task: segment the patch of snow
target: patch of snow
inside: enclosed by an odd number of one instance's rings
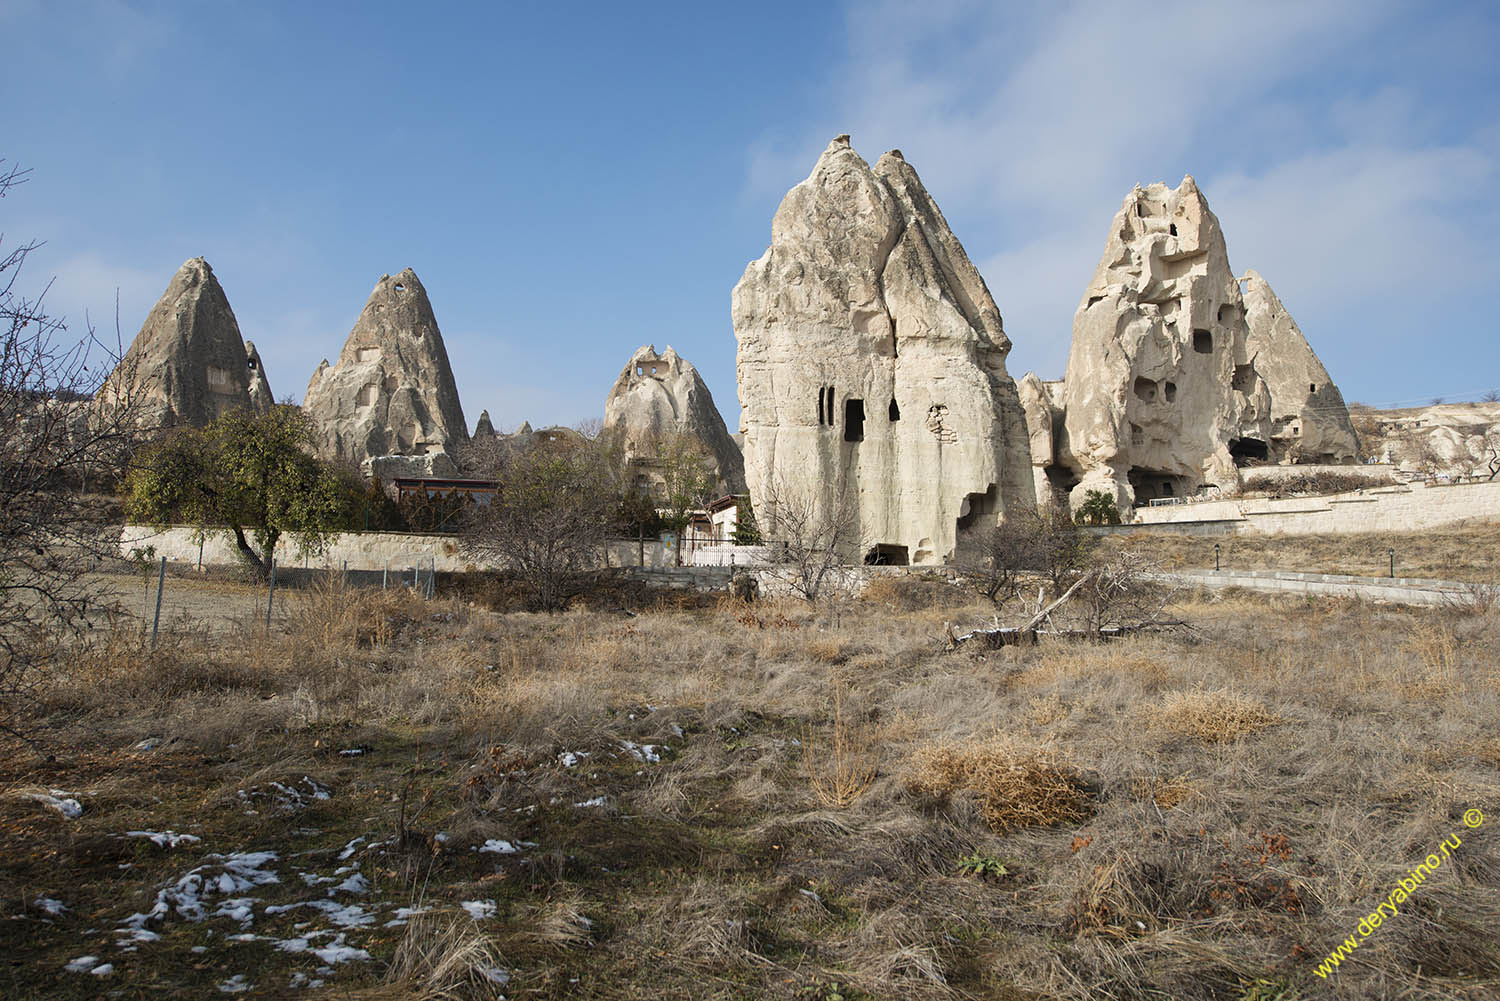
[[[60,901],[54,899],[43,897],[39,897],[33,902],[33,906],[37,909],[51,916],[60,916],[68,910],[68,907]]]
[[[347,843],[344,848],[337,857],[337,861],[345,861],[354,855],[357,847],[361,842],[365,841],[365,836],[358,836]]]
[[[430,911],[429,907],[419,907],[409,908],[403,907],[396,910],[392,919],[386,922],[383,927],[389,928],[403,926],[407,924],[410,918]]]
[[[66,819],[76,819],[81,816],[83,809],[78,800],[65,791],[52,789],[49,794],[37,793],[30,794],[32,799],[60,812]]]
[[[93,955],[86,955],[74,959],[67,963],[64,968],[67,972],[79,973],[91,970],[98,962],[98,957]]]
[[[459,906],[468,913],[473,920],[477,921],[493,917],[497,909],[497,903],[493,900],[462,901]]]
[[[328,876],[321,876],[314,873],[304,872],[298,874],[306,885],[311,886],[325,885],[336,881],[334,877]]]
[[[106,963],[95,967],[89,971],[92,975],[101,977],[113,974],[114,970],[113,964]]]
[[[363,927],[373,924],[375,917],[356,904],[341,905],[331,900],[319,900],[303,901],[286,905],[276,905],[265,907],[265,913],[269,915],[289,912],[302,907],[308,907],[323,912],[331,922],[341,927],[348,928]]]
[[[160,847],[175,848],[182,844],[197,843],[201,841],[200,837],[186,833],[180,834],[172,831],[158,832],[139,830],[125,832],[125,837],[140,837],[147,838]]]
[[[354,747],[350,748],[342,749],[338,752],[340,756],[349,757],[354,757],[361,756],[367,753],[366,747]]]
[[[373,957],[366,950],[347,945],[343,934],[339,934],[329,945],[323,948],[312,950],[313,954],[328,965],[354,961],[369,961]]]
[[[257,898],[245,897],[239,898],[229,898],[221,901],[218,907],[212,914],[216,917],[227,917],[237,922],[243,927],[248,927],[253,921],[253,906]]]
[[[665,749],[663,745],[637,744],[628,740],[621,742],[623,748],[637,760],[643,763],[659,763],[661,759],[661,752]]]
[[[589,752],[578,751],[580,752],[564,751],[558,757],[558,763],[565,768],[570,768],[575,767],[581,760],[590,756]]]
[[[368,880],[361,873],[354,873],[346,878],[343,882],[331,889],[330,893],[342,891],[357,894],[365,894],[371,891],[371,886]]]
[[[225,937],[227,941],[246,942],[258,941],[258,936],[252,933],[244,933]]]
[[[310,941],[306,938],[295,938],[291,939],[276,941],[275,946],[278,950],[289,953],[305,953],[310,947]]]
[[[509,982],[511,978],[510,972],[502,968],[488,968],[482,967],[478,970],[485,978],[492,982],[503,986]]]
[[[514,854],[519,852],[519,848],[511,842],[499,839],[490,839],[476,849],[479,853]]]
[[[164,921],[174,910],[180,917],[196,923],[204,921],[207,916],[204,899],[216,893],[227,898],[232,894],[243,894],[256,887],[280,882],[279,876],[265,867],[279,857],[272,851],[208,855],[208,862],[191,870],[171,885],[159,891],[153,907],[147,912],[135,914],[125,920],[118,932],[133,941],[154,941],[160,936],[146,927],[149,923]],[[244,925],[250,923],[253,898],[226,899],[213,914],[234,917]]]
[[[221,982],[217,986],[219,991],[225,993],[240,993],[253,989],[255,985],[248,983],[243,974],[236,974],[228,980]]]
[[[606,805],[607,801],[607,797],[602,795],[584,801],[575,803],[574,806],[578,808],[585,808],[602,807]]]

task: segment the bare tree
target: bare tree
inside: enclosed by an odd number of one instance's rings
[[[536,609],[556,611],[583,588],[589,572],[602,565],[604,545],[620,511],[619,468],[596,442],[577,436],[565,436],[527,446],[496,451],[479,472],[498,481],[498,490],[489,502],[471,511],[462,535],[463,551],[478,560],[494,562],[520,576]]]
[[[857,509],[847,490],[838,489],[833,504],[823,504],[814,492],[790,486],[783,481],[773,481],[766,489],[758,510],[762,535],[771,550],[769,572],[810,603],[816,604],[832,576],[843,566],[855,560],[863,548]]]
[[[1063,593],[1087,568],[1095,539],[1076,524],[1065,507],[1055,504],[1037,509],[1024,509],[1007,514],[1004,522],[999,525],[965,533],[956,552],[954,564],[974,585],[979,592],[999,606],[1019,592],[1025,580],[1041,577],[1054,596]]]
[[[16,290],[19,273],[29,253],[40,245],[32,241],[0,254],[0,426],[5,429],[0,438],[0,729],[19,734],[38,672],[52,662],[66,643],[85,629],[91,604],[98,608],[96,586],[87,575],[103,557],[118,554],[117,526],[109,499],[85,493],[86,487],[109,489],[120,475],[137,432],[138,406],[133,379],[121,378],[101,393],[107,374],[119,362],[118,323],[115,349],[104,346],[91,330],[70,344],[63,320],[48,316],[43,303],[50,282],[33,299]],[[25,179],[26,172],[0,163],[0,198]]]

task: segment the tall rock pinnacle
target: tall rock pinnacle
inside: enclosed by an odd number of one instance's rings
[[[236,409],[262,413],[270,408],[269,388],[256,356],[250,356],[225,293],[205,258],[189,259],[179,268],[110,378],[111,393],[132,391],[140,401],[142,423],[147,426],[206,425],[223,413]],[[265,385],[264,397],[251,394],[253,385]]]
[[[656,445],[670,435],[683,434],[698,440],[713,458],[724,492],[737,493],[744,490],[743,459],[714,404],[710,391],[694,366],[669,347],[659,356],[653,346],[643,346],[635,352],[614,384],[605,404],[604,432],[621,443],[627,459],[648,461],[655,456]]]
[[[827,517],[843,509],[854,512],[861,552],[844,554],[878,561],[932,563],[950,557],[965,531],[997,523],[1007,511],[1034,505],[1027,429],[1017,390],[1004,365],[1010,344],[988,288],[913,169],[897,150],[885,154],[872,169],[841,135],[827,147],[808,178],[789,190],[773,218],[771,246],[747,267],[732,295],[746,475],[752,499],[765,526],[767,501],[779,497],[810,503]]]
[[[423,456],[450,453],[468,437],[453,374],[429,299],[415,272],[408,268],[396,276],[382,275],[350,333],[335,366],[322,362],[309,383],[302,407],[316,425],[320,453],[358,463],[380,456]]]

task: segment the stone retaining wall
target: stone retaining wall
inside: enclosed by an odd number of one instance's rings
[[[1243,533],[1252,534],[1337,534],[1371,532],[1402,532],[1462,525],[1500,523],[1500,481],[1458,484],[1410,484],[1375,488],[1324,496],[1275,499],[1265,498],[1240,498],[1136,509],[1134,521],[1109,531],[1128,531],[1159,526],[1201,534]]]

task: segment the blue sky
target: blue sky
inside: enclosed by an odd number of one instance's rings
[[[701,369],[732,431],[738,418],[729,292],[746,264],[765,250],[776,205],[834,135],[846,131],[868,161],[896,146],[917,169],[989,284],[1014,342],[1010,372],[1062,376],[1074,311],[1098,261],[1111,217],[1133,184],[1195,176],[1223,225],[1235,270],[1258,269],[1280,295],[1348,397],[1378,404],[1464,398],[1500,385],[1494,239],[1500,220],[1500,5],[1390,3],[1084,3],[640,4],[136,3],[123,0],[0,0],[5,120],[0,156],[34,171],[0,206],[5,240],[44,239],[22,282],[33,289],[55,275],[50,311],[113,331],[116,288],[127,343],[181,262],[199,254],[211,261],[279,396],[300,397],[320,358],[334,358],[378,277],[413,266],[431,294],[471,428],[483,408],[500,428],[598,417],[611,382],[639,344],[672,345]]]

